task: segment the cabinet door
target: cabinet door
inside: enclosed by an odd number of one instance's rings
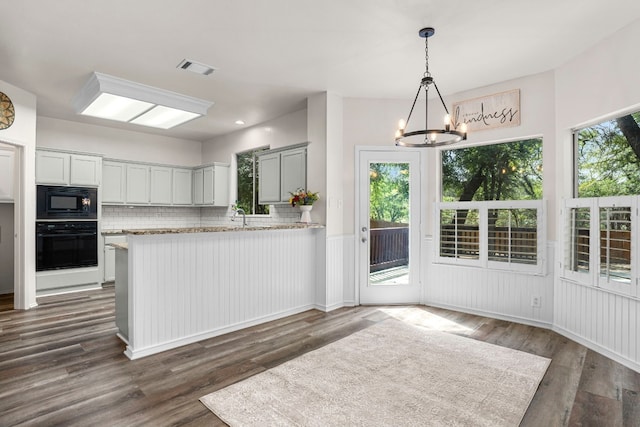
[[[66,153],[62,153],[45,151],[36,151],[36,183],[41,184],[68,185],[70,177],[70,155]]]
[[[214,177],[214,206],[227,206],[230,204],[229,195],[229,176],[230,166],[216,165],[214,169],[215,170]]]
[[[188,169],[181,169],[173,168],[173,190],[172,201],[174,205],[190,205],[193,203],[192,190],[192,170]]]
[[[137,204],[149,204],[149,166],[133,164],[127,164],[126,193],[126,203]]]
[[[281,155],[281,202],[288,202],[291,195],[290,194],[301,188],[306,189],[306,149],[295,149],[297,150],[283,151]]]
[[[70,157],[70,185],[87,186],[99,186],[101,180],[102,170],[101,172],[102,161],[101,157],[82,155],[71,154]]]
[[[170,205],[172,201],[172,169],[168,167],[162,167],[152,166],[150,169],[150,194],[149,199],[152,204],[166,205]]]
[[[214,167],[210,166],[203,169],[203,204],[208,205],[213,205],[215,200],[215,174]]]
[[[102,169],[102,175],[103,173],[101,191],[103,204],[123,204],[126,200],[125,196],[126,186],[126,164],[124,163],[109,161],[104,161]]]
[[[15,155],[13,148],[4,149],[0,147],[0,201],[14,201],[14,171],[15,167],[14,163]]]
[[[203,192],[204,178],[203,180],[204,170],[201,168],[194,170],[193,175],[193,203],[196,205],[202,205],[204,202],[203,196]]]
[[[259,156],[258,164],[259,176],[258,194],[260,204],[279,203],[281,199],[280,172],[280,153],[273,153]]]

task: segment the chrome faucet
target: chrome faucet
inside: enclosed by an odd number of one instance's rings
[[[235,211],[234,214],[231,219],[233,222],[235,218],[236,218],[238,214],[241,214],[243,218],[242,226],[243,228],[246,227],[247,223],[246,220],[246,215],[245,211],[241,208],[235,208],[234,211]]]

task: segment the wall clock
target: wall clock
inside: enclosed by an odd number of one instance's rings
[[[15,117],[15,111],[14,106],[11,100],[7,95],[0,91],[0,130],[8,128],[13,124]]]

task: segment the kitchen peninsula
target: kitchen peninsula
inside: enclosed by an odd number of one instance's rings
[[[318,254],[324,254],[324,226],[302,224],[284,225],[257,227],[219,227],[172,229],[123,230],[127,235],[127,243],[116,246],[116,323],[119,337],[128,344],[125,353],[131,360],[314,308],[319,281]]]

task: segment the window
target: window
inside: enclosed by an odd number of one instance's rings
[[[542,139],[529,139],[505,143],[441,151],[442,181],[441,202],[438,206],[439,229],[438,238],[438,262],[457,263],[503,269],[514,269],[541,273],[543,269],[541,252],[546,244],[544,238],[542,188]]]
[[[578,197],[596,197],[634,195],[640,194],[640,127],[638,123],[640,119],[640,111],[574,131],[575,159],[576,170],[575,175],[576,187],[575,192]]]
[[[488,261],[528,264],[537,264],[537,209],[488,209]]]
[[[636,243],[639,239],[637,227],[638,215],[637,207],[640,193],[640,112],[625,115],[574,131],[575,164],[574,177],[576,198],[565,201],[563,210],[565,234],[563,277],[588,286],[594,286],[631,296],[637,296],[638,261]]]
[[[564,223],[566,228],[565,257],[563,277],[590,286],[595,286],[632,296],[637,296],[636,276],[637,252],[635,244],[638,238],[637,225],[638,217],[637,206],[639,197],[635,196],[617,197],[583,198],[566,200],[563,211],[566,216]]]
[[[258,159],[257,154],[264,150],[268,150],[269,146],[236,154],[237,166],[237,200],[236,205],[244,210],[248,214],[269,214],[269,205],[258,205],[258,191],[259,187],[258,164]]]

